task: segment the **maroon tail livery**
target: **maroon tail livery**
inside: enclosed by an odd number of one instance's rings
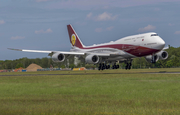
[[[72,48],[75,47],[81,48],[81,50],[84,46],[80,40],[78,36],[75,31],[71,25],[67,25],[68,32],[69,34],[70,42],[72,46]]]

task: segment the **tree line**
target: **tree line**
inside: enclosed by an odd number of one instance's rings
[[[98,63],[97,65],[90,64],[86,64],[84,63],[86,62],[82,61],[76,65],[74,63],[74,57],[71,57],[67,59],[66,58],[64,62],[56,63],[57,62],[53,62],[51,58],[46,58],[48,57],[43,58],[27,59],[29,58],[26,57],[22,58],[14,60],[1,60],[0,63],[0,69],[13,69],[21,67],[26,68],[31,64],[34,63],[41,66],[43,68],[48,68],[52,67],[57,68],[70,68],[79,67],[94,68],[98,67]],[[138,69],[139,68],[165,68],[180,67],[180,47],[176,48],[171,46],[168,47],[170,48],[165,51],[167,51],[169,55],[168,59],[164,60],[160,60],[154,64],[147,62],[145,58],[144,57],[138,58],[133,59],[132,66],[132,68]],[[124,68],[125,67],[125,63],[121,63],[120,66],[120,68]]]

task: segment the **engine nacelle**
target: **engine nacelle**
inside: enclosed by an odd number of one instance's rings
[[[159,52],[155,55],[158,55],[160,60],[164,60],[168,58],[168,53],[165,51],[161,51]]]
[[[52,58],[53,62],[63,62],[65,59],[65,55],[61,53],[56,53],[52,55]]]
[[[158,55],[154,55],[154,62],[153,62],[152,58],[153,59],[152,55],[148,55],[150,56],[146,56],[145,58],[148,62],[153,63],[154,63],[158,61],[159,60],[159,56]]]
[[[88,57],[87,55],[85,59],[86,63],[92,64],[95,64],[99,62],[99,57],[96,55],[88,55]]]

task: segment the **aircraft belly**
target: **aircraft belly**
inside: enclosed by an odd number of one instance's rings
[[[116,57],[110,57],[104,60],[108,61],[121,60],[126,59],[123,57],[120,56]]]
[[[117,60],[121,61],[133,58],[137,57],[127,53],[125,55],[117,56],[110,56],[105,59],[107,61],[112,61],[116,60],[119,61]]]

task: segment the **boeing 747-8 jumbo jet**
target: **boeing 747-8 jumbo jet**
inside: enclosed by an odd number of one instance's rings
[[[140,57],[145,57],[148,62],[155,63],[159,60],[164,60],[168,58],[168,54],[164,49],[165,44],[164,40],[155,33],[154,32],[142,34],[135,35],[122,38],[115,41],[112,41],[108,43],[105,43],[96,45],[88,46],[84,46],[77,34],[71,25],[67,25],[70,41],[72,48],[69,52],[59,51],[49,51],[33,50],[19,49],[15,49],[9,48],[10,50],[14,50],[27,52],[48,53],[50,57],[51,56],[53,61],[56,62],[62,62],[67,58],[70,56],[74,56],[81,57],[83,54],[85,57],[85,62],[91,64],[99,64],[99,70],[109,69],[110,65],[108,64],[113,64],[111,68],[115,69],[119,68],[119,65],[116,65],[117,62],[122,63],[120,62],[125,62],[126,64],[126,69],[131,69],[131,63],[133,59],[133,58]]]

